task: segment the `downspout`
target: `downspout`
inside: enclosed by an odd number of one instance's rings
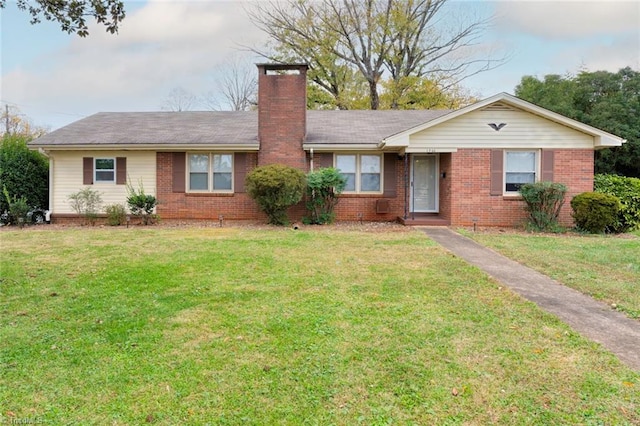
[[[310,148],[310,171],[314,171],[314,152],[313,148]]]
[[[415,172],[414,167],[412,167],[411,172],[411,180],[410,184],[411,188],[411,200],[414,204],[411,212],[412,218],[412,220],[415,220],[415,192],[414,194],[415,188]]]
[[[49,162],[49,206],[45,213],[45,221],[50,224],[52,211],[53,203],[53,176],[54,164],[53,157],[49,155],[44,148],[40,147],[38,150],[41,154],[48,158]]]

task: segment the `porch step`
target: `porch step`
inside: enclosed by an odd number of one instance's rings
[[[437,214],[419,213],[421,214],[415,213],[417,214],[410,214],[406,219],[403,217],[399,217],[398,219],[400,223],[406,226],[449,226],[451,221],[444,218]]]

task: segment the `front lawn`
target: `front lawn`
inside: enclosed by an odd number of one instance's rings
[[[611,305],[633,318],[640,319],[640,231],[634,234],[619,235],[541,234],[483,232],[478,233],[464,232],[465,235],[484,245],[492,248],[507,256],[539,271],[566,285]]]
[[[487,277],[484,273],[447,253],[419,231],[401,227],[372,231],[339,228],[271,229],[231,228],[90,228],[57,230],[44,228],[0,232],[2,246],[0,296],[0,422],[27,420],[47,424],[250,424],[384,425],[389,424],[640,424],[640,375],[623,366],[614,356]]]

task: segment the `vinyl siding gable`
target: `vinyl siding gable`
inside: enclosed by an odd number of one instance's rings
[[[511,107],[501,107],[491,106],[480,110],[474,111],[468,113],[411,135],[409,144],[411,148],[439,149],[486,148],[537,149],[543,148],[550,149],[594,149],[594,137],[537,115]],[[497,126],[504,122],[505,125],[497,131],[490,126],[491,122]]]

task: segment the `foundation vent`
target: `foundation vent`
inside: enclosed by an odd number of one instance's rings
[[[380,199],[376,200],[376,213],[379,214],[386,214],[390,212],[390,201],[387,199]]]

